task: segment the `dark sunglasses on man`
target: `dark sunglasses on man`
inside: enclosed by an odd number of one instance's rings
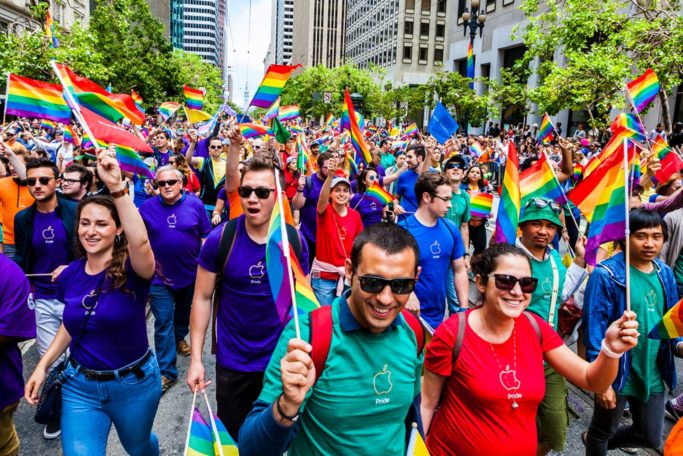
[[[168,180],[160,180],[156,182],[158,187],[174,186],[175,185],[181,181],[178,179],[172,179]]]
[[[27,181],[27,185],[32,187],[36,185],[37,182],[40,182],[41,185],[46,185],[52,180],[56,178],[54,177],[42,176],[38,178],[33,177],[29,178],[27,178],[26,183]]]
[[[275,192],[275,189],[264,187],[260,187],[254,188],[247,186],[239,186],[238,189],[238,195],[243,198],[249,198],[253,191],[259,199],[265,199],[269,198],[271,192]]]
[[[393,294],[403,295],[411,293],[414,289],[417,279],[411,278],[405,278],[387,279],[382,277],[371,275],[367,275],[363,276],[358,276],[361,290],[367,293],[379,294],[388,284]]]

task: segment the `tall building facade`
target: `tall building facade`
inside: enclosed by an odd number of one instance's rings
[[[363,69],[373,65],[386,68],[389,81],[396,85],[425,83],[433,73],[440,71],[444,68],[444,56],[447,45],[447,15],[449,6],[447,0],[348,0],[346,17],[345,58]]]
[[[42,29],[43,23],[35,20],[31,14],[29,7],[34,5],[37,1],[21,0],[0,0],[0,33],[10,33],[21,34],[27,31]],[[54,21],[57,22],[61,29],[69,30],[73,24],[77,22],[86,27],[90,16],[90,2],[87,0],[71,0],[68,2],[61,2],[53,4],[50,10]]]
[[[224,0],[171,0],[171,40],[174,47],[200,56],[206,61],[222,68],[224,63],[224,38],[225,4],[221,4]]]
[[[321,64],[327,67],[334,67],[343,64],[344,58],[346,15],[347,0],[298,0],[294,2],[294,14],[292,56],[290,63],[295,64],[301,63],[305,66],[316,66]]]
[[[292,59],[292,54],[294,34],[294,0],[274,0],[273,16],[274,28],[273,34],[274,54],[274,63],[281,64],[289,64]]]

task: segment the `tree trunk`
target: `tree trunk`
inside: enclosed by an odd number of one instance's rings
[[[669,135],[671,134],[672,130],[669,105],[667,94],[663,88],[660,88],[658,95],[661,103],[662,121],[664,125],[664,131]]]
[[[592,108],[588,105],[586,105],[586,110],[588,114],[590,121],[589,120],[590,126],[590,127],[589,131],[596,127],[596,125],[594,117],[592,112]]]

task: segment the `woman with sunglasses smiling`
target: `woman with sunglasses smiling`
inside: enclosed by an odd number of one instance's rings
[[[483,177],[482,168],[477,164],[475,164],[466,171],[462,184],[462,189],[471,195],[478,193],[493,193],[492,187]],[[471,216],[469,222],[469,239],[474,249],[473,256],[477,255],[483,251],[486,247],[486,229],[487,219],[475,216]],[[466,250],[469,250],[469,245],[466,245]]]
[[[599,356],[590,364],[572,352],[546,322],[531,313],[523,313],[538,283],[531,275],[530,261],[523,251],[509,244],[495,244],[473,260],[472,269],[476,276],[476,284],[483,297],[483,304],[479,307],[451,317],[437,329],[426,351],[421,411],[429,452],[433,455],[456,454],[460,456],[487,454],[535,455],[537,450],[536,423],[537,408],[544,395],[544,360],[576,386],[596,392],[606,391],[616,376],[620,357],[637,344],[638,326],[634,312],[626,312],[607,329]]]
[[[352,181],[351,186],[356,187],[358,191],[353,196],[350,201],[350,207],[359,212],[364,226],[366,228],[377,223],[381,222],[386,205],[382,205],[379,201],[374,198],[367,196],[367,191],[374,183],[382,187],[392,183],[408,168],[404,166],[398,169],[393,175],[383,177],[379,176],[377,171],[372,165],[362,171],[357,181]]]

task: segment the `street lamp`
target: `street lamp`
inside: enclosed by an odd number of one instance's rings
[[[472,44],[476,36],[477,29],[479,29],[481,39],[486,19],[485,11],[479,11],[480,1],[478,0],[471,0],[471,13],[467,9],[463,12],[462,17],[464,29],[464,36],[466,36],[468,28],[470,29],[470,40]]]

